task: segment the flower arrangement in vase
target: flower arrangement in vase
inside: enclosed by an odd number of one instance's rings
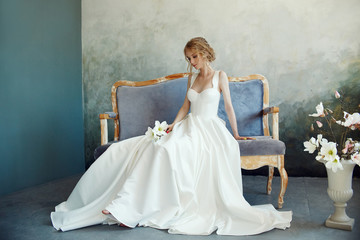
[[[350,200],[353,194],[352,185],[352,177],[355,164],[360,165],[360,145],[359,141],[352,138],[347,137],[349,131],[353,131],[360,130],[360,114],[357,112],[350,114],[344,110],[344,103],[339,92],[335,91],[335,97],[340,103],[340,110],[343,115],[341,119],[335,115],[334,111],[327,107],[324,107],[322,102],[316,106],[316,113],[310,114],[309,116],[316,118],[315,123],[311,125],[311,130],[314,131],[314,125],[320,133],[318,134],[316,140],[313,136],[309,141],[304,142],[305,151],[311,153],[318,152],[315,159],[325,164],[328,177],[328,187],[327,191],[330,198],[334,203],[335,209],[334,213],[329,216],[325,223],[327,227],[342,229],[347,230],[352,230],[354,223],[354,219],[348,217],[346,211],[347,201]],[[338,131],[334,131],[336,127]]]
[[[334,112],[330,108],[324,107],[322,102],[316,106],[316,113],[308,115],[319,119],[315,121],[319,133],[316,139],[313,137],[308,141],[304,141],[304,151],[308,151],[310,153],[314,153],[317,149],[318,153],[316,160],[325,163],[326,167],[335,172],[339,169],[343,170],[343,162],[351,160],[360,166],[360,144],[358,140],[354,140],[351,138],[347,138],[348,131],[360,130],[360,114],[356,112],[352,114],[349,113],[344,110],[344,104],[339,93],[335,90],[335,98],[339,100],[342,112],[343,112],[343,118],[338,120],[334,117]],[[334,126],[341,127],[343,131],[334,132]],[[314,131],[314,124],[311,125],[311,130]],[[326,131],[325,126],[326,124],[328,128]],[[325,136],[331,140],[329,141]]]

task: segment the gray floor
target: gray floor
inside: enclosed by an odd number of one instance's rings
[[[65,200],[80,177],[75,176],[69,178],[45,184],[28,189],[0,198],[0,240],[9,239],[13,240],[20,239],[53,240],[68,239],[85,240],[96,239],[144,239],[148,240],[175,239],[264,239],[304,239],[308,240],[323,239],[360,239],[360,179],[353,179],[353,185],[354,195],[348,204],[347,211],[349,216],[356,219],[353,232],[328,228],[324,226],[324,221],[333,210],[333,205],[326,192],[327,184],[327,178],[289,178],[289,185],[286,193],[284,210],[293,210],[293,219],[291,228],[285,230],[273,230],[259,235],[242,237],[236,236],[219,236],[215,234],[208,236],[195,236],[171,235],[164,231],[148,228],[142,228],[128,229],[115,226],[100,225],[67,232],[58,232],[52,228],[49,215],[55,205]],[[244,176],[244,196],[252,205],[270,203],[277,205],[277,195],[279,191],[279,179],[277,176],[273,183],[273,192],[270,196],[265,194],[266,178],[261,176]]]

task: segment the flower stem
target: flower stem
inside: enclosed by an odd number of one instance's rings
[[[337,143],[335,135],[333,131],[331,122],[328,118],[328,117],[325,116],[325,119],[330,129],[332,137],[333,137],[335,143]]]

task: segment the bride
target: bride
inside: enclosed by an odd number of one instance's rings
[[[58,230],[67,231],[97,224],[116,224],[132,228],[139,226],[167,229],[169,233],[177,234],[208,235],[215,231],[220,235],[249,235],[258,234],[275,228],[284,229],[291,226],[292,211],[279,212],[271,205],[250,206],[243,196],[241,171],[240,152],[236,139],[241,139],[238,133],[236,119],[231,100],[227,75],[222,71],[215,71],[209,64],[215,60],[215,52],[204,38],[198,37],[190,40],[184,48],[184,54],[190,66],[190,72],[194,67],[198,72],[189,75],[185,100],[174,121],[168,128],[169,133],[155,143],[144,135],[124,140],[113,144],[96,160],[80,179],[67,200],[55,207],[55,212],[51,213],[52,225]],[[233,133],[232,137],[222,121],[217,115],[219,101],[221,92],[224,99],[225,107]]]

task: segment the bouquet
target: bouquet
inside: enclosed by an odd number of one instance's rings
[[[340,101],[340,106],[343,113],[343,119],[337,120],[333,111],[329,108],[324,108],[322,101],[316,107],[316,113],[308,115],[319,119],[315,121],[317,128],[320,132],[315,140],[314,136],[310,140],[303,143],[305,148],[304,151],[307,151],[312,154],[316,151],[319,151],[315,159],[326,164],[324,165],[335,173],[338,169],[343,170],[342,162],[345,161],[351,160],[360,166],[360,142],[347,137],[348,131],[360,130],[360,114],[356,112],[352,114],[345,111],[343,107],[344,103],[339,92],[335,91],[335,98]],[[340,127],[342,131],[335,131],[334,127]],[[311,125],[311,130],[314,131],[314,124]],[[327,140],[324,135],[330,139],[330,137],[332,141]],[[327,125],[328,130],[324,130]]]
[[[167,135],[168,132],[166,131],[168,127],[168,125],[166,121],[163,121],[161,124],[159,121],[155,121],[155,125],[154,128],[147,127],[149,128],[148,129],[145,134],[150,139],[155,142],[159,141],[163,135],[164,136]]]

